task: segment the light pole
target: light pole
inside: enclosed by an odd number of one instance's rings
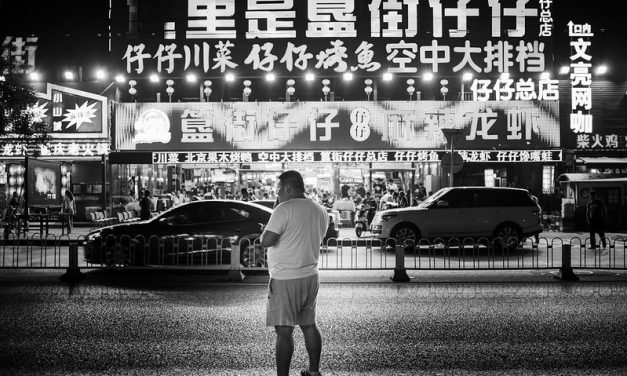
[[[463,130],[455,128],[442,128],[441,130],[450,145],[450,155],[449,182],[449,186],[452,187],[454,186],[454,154],[455,156],[454,139],[455,135],[462,134]]]

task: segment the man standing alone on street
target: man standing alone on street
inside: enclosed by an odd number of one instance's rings
[[[595,235],[598,233],[604,249],[606,246],[606,240],[604,230],[605,224],[607,217],[607,212],[605,204],[602,200],[597,198],[597,192],[591,189],[590,194],[590,200],[587,206],[586,217],[589,225],[590,235],[591,249],[596,249],[596,242]]]
[[[268,263],[270,278],[268,293],[266,325],[275,327],[276,335],[276,359],[278,376],[288,376],[294,348],[293,331],[294,325],[299,325],[304,335],[305,345],[309,358],[309,369],[301,372],[302,376],[318,376],[322,344],[322,338],[315,321],[316,301],[319,287],[318,270],[318,261],[321,243],[327,229],[329,218],[325,209],[313,200],[306,198],[303,178],[298,171],[286,171],[278,177],[278,203],[261,237],[261,244],[268,248]]]

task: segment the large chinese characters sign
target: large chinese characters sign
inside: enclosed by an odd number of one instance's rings
[[[116,105],[115,128],[115,149],[120,150],[173,151],[286,150],[388,150],[407,149],[416,150],[445,149],[446,143],[441,130],[445,128],[457,128],[463,130],[455,142],[456,148],[474,150],[481,149],[490,150],[556,148],[560,146],[560,134],[557,102],[538,103],[530,101],[506,102],[499,101],[477,102],[418,101],[412,102],[369,102],[300,102],[294,103],[268,102],[260,103],[242,102],[202,103],[121,103]]]
[[[113,59],[130,75],[139,76],[156,72],[176,76],[188,71],[209,75],[232,71],[248,73],[272,72],[286,74],[308,71],[329,72],[371,72],[384,71],[413,74],[427,71],[449,73],[465,71],[488,74],[505,72],[534,73],[545,71],[550,55],[553,23],[550,0],[246,0],[158,0],[140,3],[139,13],[139,39],[126,39],[126,29],[114,30]],[[113,15],[123,16],[127,1],[117,0]],[[128,20],[115,20],[113,28],[128,26]]]

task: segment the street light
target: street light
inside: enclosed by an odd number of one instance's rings
[[[454,155],[455,157],[454,140],[455,136],[463,133],[463,129],[453,128],[441,128],[441,130],[450,145],[450,161],[449,182],[449,186],[452,187],[454,186]]]

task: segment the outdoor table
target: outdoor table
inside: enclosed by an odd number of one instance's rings
[[[66,213],[37,213],[33,214],[29,214],[29,218],[36,221],[39,220],[40,237],[48,236],[49,232],[49,226],[50,222],[60,222],[62,231],[61,234],[64,235],[65,233],[65,225],[64,225],[67,220],[68,214]],[[43,234],[45,229],[45,235]]]

